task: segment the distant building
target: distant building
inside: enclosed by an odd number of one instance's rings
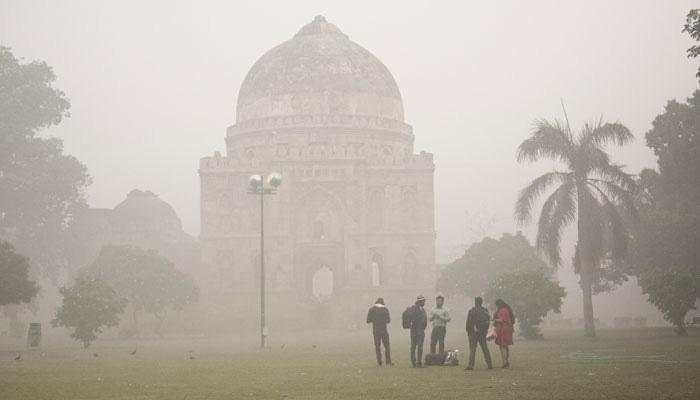
[[[343,324],[362,323],[363,313],[379,293],[397,310],[413,301],[417,294],[429,295],[435,284],[434,160],[431,153],[415,153],[412,127],[405,123],[401,93],[391,73],[374,55],[354,42],[320,15],[289,40],[267,51],[251,68],[239,90],[235,123],[226,130],[226,156],[217,154],[200,160],[201,194],[201,238],[203,260],[209,271],[212,302],[222,305],[210,318],[238,318],[241,326],[256,329],[259,307],[260,223],[259,198],[247,194],[249,176],[279,171],[284,178],[278,194],[265,198],[266,267],[269,291],[269,324],[305,325],[316,319],[320,307],[332,319],[324,323]]]
[[[81,267],[90,263],[97,255],[103,245],[132,245],[147,249],[154,249],[174,263],[180,269],[186,272],[193,273],[199,269],[200,259],[200,249],[197,240],[183,231],[181,221],[171,206],[150,191],[132,190],[123,201],[112,209],[91,208],[78,213],[70,232],[74,244],[71,258],[76,267]]]

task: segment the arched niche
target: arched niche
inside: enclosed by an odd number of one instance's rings
[[[316,300],[320,302],[326,302],[332,297],[335,287],[334,271],[326,265],[323,265],[315,271],[311,277],[311,293]]]

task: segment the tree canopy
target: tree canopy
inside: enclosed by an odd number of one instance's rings
[[[538,269],[551,270],[547,265],[537,254],[522,233],[518,232],[514,235],[505,232],[499,240],[487,237],[477,243],[473,244],[467,249],[462,257],[454,261],[445,267],[438,278],[437,289],[448,295],[459,295],[476,296],[483,295],[487,289],[490,282],[500,274],[518,269]]]
[[[21,253],[31,257],[33,266],[45,273],[52,273],[56,268],[67,265],[66,258],[62,253],[65,234],[77,209],[86,206],[85,191],[90,182],[86,167],[75,158],[64,154],[62,140],[37,136],[41,130],[60,123],[68,114],[70,103],[62,91],[53,87],[56,77],[51,68],[45,62],[39,61],[24,63],[17,59],[8,47],[0,47],[0,134],[0,227],[0,237],[12,242]]]
[[[640,174],[640,188],[637,200],[640,209],[639,220],[632,233],[632,249],[628,263],[631,274],[637,276],[641,288],[649,297],[649,301],[656,306],[681,334],[685,333],[684,319],[700,297],[700,197],[700,186],[697,181],[700,174],[700,148],[698,134],[700,130],[700,91],[696,91],[685,105],[674,100],[668,102],[664,112],[653,120],[652,128],[646,135],[647,145],[653,149],[658,158],[659,171],[645,170]]]
[[[29,278],[30,263],[28,258],[16,253],[12,245],[5,241],[0,240],[0,306],[11,304],[29,303],[35,297],[39,289],[36,283]]]
[[[132,308],[134,322],[136,325],[136,314],[141,311],[151,314],[162,320],[167,310],[179,310],[188,304],[195,302],[198,297],[198,290],[191,277],[175,268],[174,264],[154,250],[147,250],[132,246],[125,245],[121,246],[104,246],[95,260],[81,272],[82,275],[101,280],[113,287],[121,297],[125,297]]]
[[[114,289],[99,279],[87,278],[78,278],[72,286],[60,288],[60,292],[63,298],[62,303],[57,309],[56,316],[51,322],[54,327],[72,328],[71,337],[82,343],[84,348],[88,347],[105,328],[117,326],[120,320],[120,316],[124,310],[126,300],[120,297]]]
[[[527,338],[533,339],[542,337],[539,326],[545,316],[552,311],[560,313],[562,302],[566,294],[565,289],[557,282],[551,279],[548,271],[542,268],[528,268],[526,269],[519,269],[502,273],[490,282],[486,296],[487,301],[491,303],[500,298],[505,300],[513,309],[520,329],[520,334]]]
[[[686,20],[686,24],[684,25],[683,32],[687,32],[690,38],[696,41],[700,41],[700,9],[691,9],[687,15]],[[697,58],[700,54],[700,45],[694,45],[687,49],[688,58]],[[700,69],[699,67],[696,75],[700,80]]]

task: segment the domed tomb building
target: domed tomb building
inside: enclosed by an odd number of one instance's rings
[[[364,323],[364,313],[378,295],[397,311],[421,294],[429,295],[435,287],[434,161],[431,153],[414,153],[412,127],[405,123],[401,93],[391,73],[381,61],[319,15],[289,40],[269,50],[252,67],[241,86],[238,97],[235,123],[226,130],[226,155],[201,158],[201,243],[204,264],[209,266],[213,293],[220,294],[218,311],[240,320],[236,325],[258,329],[260,268],[260,198],[248,193],[250,175],[281,172],[283,182],[275,195],[265,196],[265,257],[268,326],[308,325],[312,322],[342,326]],[[317,322],[322,314],[327,321]]]

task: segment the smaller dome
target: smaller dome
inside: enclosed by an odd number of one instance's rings
[[[128,193],[127,198],[114,208],[114,216],[113,221],[125,228],[133,229],[139,227],[147,231],[182,231],[182,224],[180,219],[171,205],[161,199],[151,191],[143,191],[135,189]]]

